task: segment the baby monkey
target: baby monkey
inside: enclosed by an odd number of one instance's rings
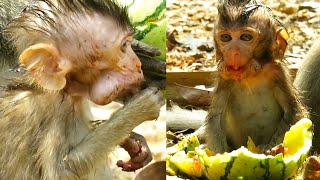
[[[147,120],[152,120],[158,117],[160,108],[163,103],[161,92],[154,88],[145,89],[136,95],[123,107],[114,113],[109,121],[95,128],[89,128],[89,122],[92,118],[87,101],[89,100],[99,105],[105,105],[117,98],[130,93],[136,93],[143,78],[140,61],[131,48],[130,44],[133,38],[133,28],[128,18],[126,10],[111,0],[40,0],[23,11],[21,15],[10,22],[3,30],[4,35],[11,40],[16,49],[19,56],[20,66],[9,71],[1,69],[0,106],[0,179],[111,179],[105,165],[108,155],[117,145],[122,144],[126,149],[135,148],[136,153],[128,152],[133,157],[128,163],[118,162],[126,170],[135,170],[150,161],[146,153],[142,138],[131,132],[134,127]],[[129,138],[138,140],[133,142]]]
[[[218,69],[217,86],[213,94],[205,125],[197,132],[206,137],[209,148],[217,152],[223,152],[233,150],[246,145],[249,136],[254,142],[263,149],[269,148],[277,144],[282,142],[285,132],[298,120],[304,117],[308,117],[308,113],[300,102],[297,92],[293,86],[286,67],[282,61],[289,36],[284,27],[274,18],[270,9],[252,0],[222,0],[218,8],[218,18],[215,25],[214,38],[216,49],[216,58],[218,61]]]

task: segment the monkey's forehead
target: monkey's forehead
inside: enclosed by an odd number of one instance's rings
[[[126,35],[124,34],[129,34],[132,30],[131,28],[123,29],[114,21],[112,17],[106,17],[96,13],[88,15],[89,14],[75,14],[71,15],[71,20],[66,21],[65,27],[62,27],[60,32],[57,33],[62,34],[67,38],[76,40],[81,39],[85,39],[92,42],[98,42],[102,44],[102,46],[108,46],[110,43],[115,42],[119,39],[119,37]]]
[[[18,17],[9,23],[4,31],[12,40],[16,46],[19,53],[23,52],[27,48],[32,45],[39,43],[45,43],[54,44],[64,47],[59,49],[72,49],[76,46],[78,47],[78,51],[85,50],[102,47],[105,49],[109,48],[118,42],[122,40],[125,35],[132,31],[132,27],[127,23],[121,24],[119,20],[111,14],[105,14],[88,9],[76,10],[70,9],[65,11],[62,7],[55,4],[50,4],[40,1],[38,4],[30,7]],[[68,0],[60,0],[65,2]],[[127,14],[122,13],[123,16]],[[50,1],[55,2],[52,0],[47,0]]]
[[[127,30],[120,27],[118,25],[112,18],[104,17],[98,14],[87,15],[77,16],[74,23],[63,28],[59,33],[64,35],[57,41],[58,45],[63,52],[62,53],[70,57],[77,55],[81,55],[86,56],[93,54],[97,51],[107,51],[115,47],[120,47],[123,41],[131,35],[132,30],[129,27]]]
[[[79,1],[61,0],[40,0],[35,2],[34,6],[32,6],[25,11],[32,12],[36,12],[41,13],[36,15],[40,15],[42,13],[46,15],[42,17],[44,17],[51,13],[51,15],[58,17],[63,17],[67,19],[70,13],[79,14],[87,14],[98,13],[103,16],[109,16],[113,18],[119,25],[125,28],[133,26],[132,25],[128,17],[127,10],[125,7],[121,6],[114,0],[107,0],[89,1],[85,1],[77,0]]]
[[[258,31],[268,31],[273,29],[276,24],[274,21],[274,19],[266,18],[261,18],[257,17],[259,18],[251,18],[246,22],[244,23],[236,21],[227,23],[222,21],[219,21],[219,18],[215,25],[218,30],[228,29],[231,30],[238,30],[247,28],[247,27],[255,29]]]
[[[254,26],[242,26],[238,27],[236,26],[234,27],[228,28],[224,27],[218,28],[214,30],[214,36],[220,35],[225,33],[230,34],[237,34],[248,33],[256,35],[259,35],[263,32],[258,28],[257,28]]]

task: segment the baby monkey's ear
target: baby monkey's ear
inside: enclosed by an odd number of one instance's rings
[[[44,44],[40,43],[32,46],[23,51],[19,58],[21,64],[26,67],[27,70],[30,74],[34,82],[39,85],[43,88],[47,90],[54,90],[52,91],[60,90],[64,88],[66,84],[66,80],[65,76],[70,71],[71,65],[67,60],[62,58],[57,48],[50,44]]]
[[[283,58],[286,48],[288,43],[287,42],[290,36],[289,35],[286,29],[282,27],[278,27],[280,28],[276,28],[275,32],[276,36],[276,49],[275,47],[274,52],[278,52],[275,58],[280,60],[281,59]]]

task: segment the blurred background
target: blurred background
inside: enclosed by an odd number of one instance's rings
[[[167,22],[167,31],[169,46],[167,41],[168,50],[167,55],[167,72],[196,71],[211,71],[215,69],[213,63],[215,56],[215,50],[213,42],[213,31],[215,19],[217,12],[216,6],[219,0],[199,0],[195,1],[189,0],[167,0],[167,10],[166,14]],[[314,1],[300,0],[261,0],[260,2],[266,5],[272,9],[274,14],[277,18],[288,30],[290,37],[285,57],[285,59],[290,69],[297,69],[303,57],[308,51],[315,39],[319,37],[320,29],[320,2],[315,0]]]

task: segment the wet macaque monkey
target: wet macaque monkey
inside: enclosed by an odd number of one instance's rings
[[[304,117],[308,117],[307,112],[299,100],[297,92],[293,86],[285,66],[282,61],[283,56],[287,45],[288,34],[278,21],[274,18],[270,9],[253,1],[247,0],[223,0],[218,7],[218,18],[216,22],[214,33],[214,39],[216,47],[216,57],[218,61],[218,69],[217,86],[213,94],[211,103],[204,127],[200,128],[198,134],[204,129],[204,133],[202,132],[206,137],[208,147],[217,152],[224,152],[239,148],[241,145],[246,146],[248,137],[251,137],[255,144],[265,150],[283,141],[284,134],[296,121]]]
[[[0,133],[0,179],[113,179],[109,175],[105,165],[108,154],[120,143],[129,153],[132,159],[128,162],[118,162],[119,166],[128,171],[137,169],[150,160],[144,145],[143,137],[131,132],[134,127],[147,120],[152,120],[158,117],[160,108],[163,102],[161,93],[155,88],[148,88],[138,93],[127,103],[112,115],[108,121],[95,128],[89,128],[89,122],[92,118],[87,101],[89,100],[99,105],[105,105],[117,98],[128,93],[136,93],[143,78],[140,62],[130,45],[133,33],[133,29],[128,18],[126,10],[110,0],[42,0],[24,10],[22,14],[13,20],[4,28],[3,33],[13,44],[19,56],[19,66],[9,70],[2,68],[0,72]]]

